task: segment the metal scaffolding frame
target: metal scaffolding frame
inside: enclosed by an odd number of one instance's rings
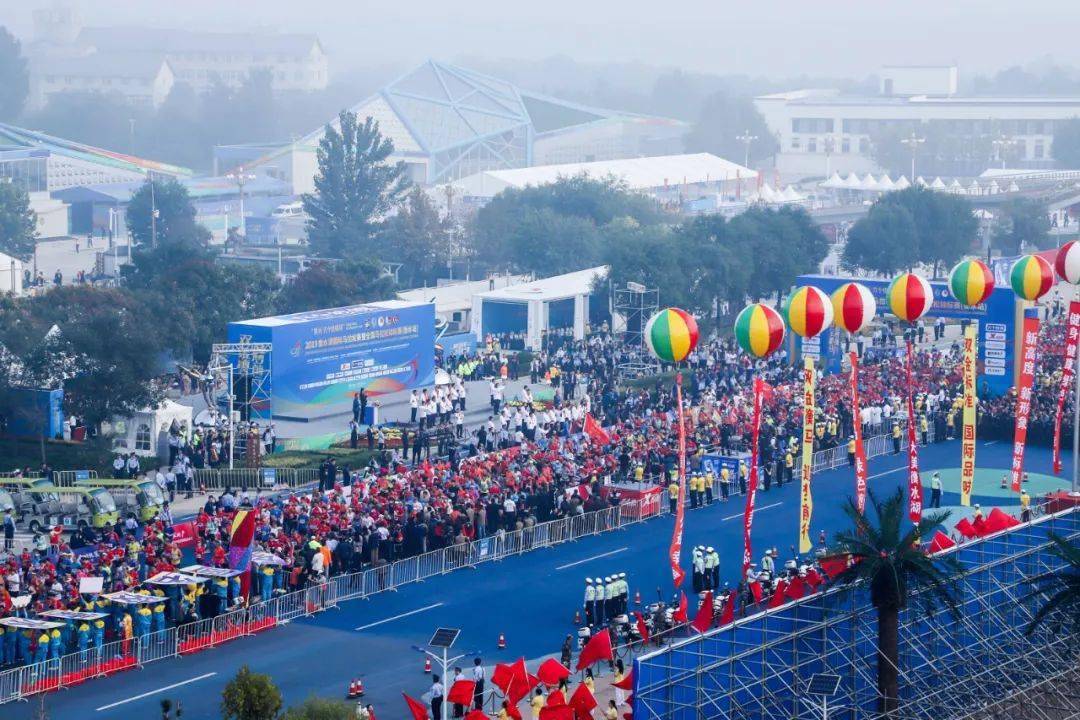
[[[1044,599],[1032,593],[1031,577],[1063,567],[1064,561],[1050,554],[1049,530],[1069,538],[1080,538],[1080,511],[1069,510],[951,550],[963,569],[958,580],[959,613],[955,616],[943,610],[927,616],[916,596],[900,618],[900,698],[895,720],[939,720],[998,717],[1056,720],[1079,715],[1080,701],[1067,682],[1076,674],[1080,648],[1077,640],[1047,624],[1028,637],[1023,631]],[[876,682],[876,615],[863,588],[842,587],[821,593],[739,620],[733,624],[636,659],[634,718],[757,720],[821,718],[821,706],[804,692],[811,675],[821,672],[836,673],[842,678],[838,694],[829,700],[829,720],[854,720],[873,716],[878,697]]]
[[[659,309],[659,289],[649,289],[637,283],[627,282],[627,288],[615,288],[612,307],[616,318],[621,319],[620,327],[615,327],[613,321],[613,333],[617,336],[621,333],[623,346],[616,365],[620,377],[633,378],[656,373],[659,369],[659,364],[646,345],[644,337],[644,329],[649,320]]]
[[[220,398],[233,395],[234,410],[238,410],[242,421],[269,421],[271,417],[271,377],[272,343],[243,341],[238,343],[215,343],[212,347],[211,359],[208,368],[212,386],[210,393],[215,402]]]

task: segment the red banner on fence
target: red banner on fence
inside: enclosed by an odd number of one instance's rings
[[[1023,468],[1027,431],[1031,411],[1032,391],[1036,362],[1036,348],[1038,340],[1039,322],[1036,308],[1026,308],[1024,313],[1021,351],[1019,361],[1019,372],[1016,389],[1015,424],[1011,471],[1011,488],[1013,492],[1020,492],[1022,486]]]
[[[745,581],[751,562],[751,535],[755,500],[758,481],[758,462],[762,403],[765,390],[765,382],[759,378],[755,378],[753,388],[753,408],[751,442],[751,459],[744,516],[744,542],[743,565],[742,574]]]
[[[863,513],[865,508],[867,484],[867,468],[865,451],[863,439],[858,383],[859,368],[857,355],[853,350],[849,355],[851,368],[850,375],[850,385],[853,407],[852,411],[855,448],[856,504],[859,514]]]
[[[907,343],[907,353],[905,359],[905,367],[907,391],[908,431],[908,485],[909,519],[916,524],[920,522],[923,508],[922,485],[919,467],[918,452],[915,427],[917,420],[914,411],[913,394],[914,392],[911,367],[914,350],[910,339]]]
[[[685,510],[685,457],[686,451],[685,428],[681,388],[682,382],[681,373],[676,373],[676,393],[678,420],[678,497],[675,524],[669,554],[674,586],[678,588],[685,577],[685,573],[680,562]]]
[[[1066,400],[1074,379],[1078,341],[1080,337],[1080,301],[1074,299],[1070,303],[1066,329],[1064,354],[1062,374],[1056,411],[1053,444],[1053,470],[1055,474],[1060,474],[1062,468],[1061,455],[1061,428]]]

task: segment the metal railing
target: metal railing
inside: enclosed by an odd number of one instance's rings
[[[203,468],[194,470],[191,480],[195,488],[204,488],[208,490],[222,490],[229,488],[246,490],[269,489],[283,486],[291,488],[298,488],[318,482],[318,470],[314,468],[246,468],[224,469]]]

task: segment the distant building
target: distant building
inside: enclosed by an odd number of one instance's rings
[[[776,168],[787,181],[804,177],[827,176],[831,171],[864,173],[878,170],[871,155],[873,136],[887,129],[919,135],[934,124],[958,137],[999,139],[1011,145],[1010,164],[1024,168],[1052,168],[1054,132],[1062,121],[1080,116],[1080,97],[1007,97],[959,95],[956,66],[938,67],[886,67],[882,69],[880,91],[876,96],[847,96],[834,89],[802,89],[756,97],[755,104],[780,144]]]
[[[527,167],[538,163],[598,161],[679,152],[687,126],[680,121],[593,108],[532,93],[499,79],[431,59],[352,108],[360,118],[373,117],[379,124],[381,132],[395,143],[393,159],[405,162],[410,178],[421,184],[439,184],[485,171]],[[260,147],[222,147],[215,153],[218,165],[243,163],[247,169],[265,172],[290,182],[296,193],[312,192],[317,167],[316,148],[325,131],[321,127],[298,140],[265,154]]]
[[[160,53],[155,55],[117,51],[105,51],[76,56],[42,57],[32,63],[30,106],[43,107],[53,94],[80,92],[118,93],[132,104],[158,107],[173,88],[175,75],[169,62]]]

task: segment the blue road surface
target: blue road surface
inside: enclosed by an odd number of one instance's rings
[[[430,687],[430,677],[422,672],[424,656],[412,648],[426,643],[436,626],[461,627],[457,651],[478,651],[487,667],[522,656],[530,660],[557,652],[566,634],[576,630],[572,617],[581,604],[585,578],[626,571],[631,592],[640,591],[644,602],[655,601],[658,587],[670,598],[670,572],[666,561],[673,520],[666,516],[616,531],[452,573],[361,600],[344,603],[339,608],[186,657],[167,660],[46,696],[49,717],[129,720],[159,717],[161,698],[182,703],[184,719],[217,718],[221,690],[241,665],[271,675],[289,705],[312,695],[343,698],[350,680],[360,677],[380,719],[407,717],[401,691],[418,697]],[[743,498],[687,513],[683,563],[689,569],[690,547],[711,544],[720,552],[722,578],[736,585],[741,559]],[[753,536],[755,561],[767,547],[777,546],[783,559],[797,540],[798,487],[789,485],[758,494]],[[853,472],[847,467],[815,475],[812,537],[848,526],[840,506],[854,491]],[[870,460],[870,488],[880,495],[890,493],[905,480],[906,452]],[[920,449],[920,465],[924,473],[959,466],[960,444],[956,440]],[[978,465],[995,477],[1010,466],[1009,443],[983,443],[978,448]],[[35,718],[39,699],[0,706],[0,719]],[[1052,474],[1049,449],[1029,448],[1025,467],[1033,473]],[[952,473],[945,485],[943,506],[959,504],[958,487],[950,487]],[[986,510],[994,504],[993,494],[980,495],[977,483],[974,500]],[[1062,487],[1071,473],[1071,456],[1066,456]],[[495,649],[500,632],[506,634],[507,650]],[[466,657],[462,666],[471,668],[472,658]]]

